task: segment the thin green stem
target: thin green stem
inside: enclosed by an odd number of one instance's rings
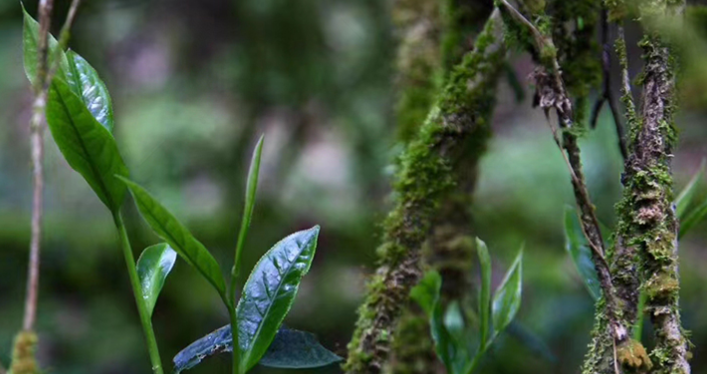
[[[229,312],[231,328],[233,340],[233,356],[232,363],[233,361],[232,370],[232,374],[240,374],[240,350],[238,329],[237,316],[234,304],[228,307],[229,308]]]
[[[157,343],[151,321],[151,317],[147,309],[143,299],[140,281],[137,273],[136,266],[129,239],[122,216],[119,212],[114,214],[114,218],[115,224],[120,236],[120,240],[128,271],[141,322],[147,345],[154,374],[163,374],[163,370],[160,357]]]

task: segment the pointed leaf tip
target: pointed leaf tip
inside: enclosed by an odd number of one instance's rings
[[[118,175],[117,178],[125,184],[133,196],[138,209],[142,216],[155,233],[168,243],[190,266],[194,268],[216,289],[223,301],[227,302],[225,282],[218,263],[204,245],[200,242],[163,206],[142,187],[126,178]]]
[[[319,226],[314,227],[291,234],[274,245],[260,260],[253,269],[243,289],[243,295],[237,306],[240,345],[242,353],[241,362],[241,368],[244,373],[254,366],[263,356],[273,340],[285,316],[289,311],[293,303],[302,278],[310,269],[316,250]]]
[[[495,335],[502,332],[514,318],[520,306],[522,291],[522,260],[523,250],[522,247],[516,258],[506,274],[503,281],[496,291],[493,299],[492,310],[493,326]]]

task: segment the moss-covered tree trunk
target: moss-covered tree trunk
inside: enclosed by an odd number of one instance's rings
[[[393,345],[407,346],[407,342],[393,342],[402,335],[396,334],[400,317],[408,304],[410,290],[419,280],[424,246],[434,237],[444,241],[442,232],[435,230],[438,218],[453,204],[465,203],[453,196],[461,184],[468,183],[467,173],[473,174],[473,168],[468,170],[469,163],[475,164],[482,152],[490,132],[489,122],[495,100],[495,89],[505,52],[502,47],[500,18],[498,12],[494,12],[476,41],[474,50],[466,54],[454,69],[426,120],[400,157],[394,185],[396,204],[386,220],[383,244],[380,248],[380,266],[370,283],[366,299],[359,312],[359,317],[353,339],[349,345],[349,357],[344,367],[348,373],[378,373],[385,370]],[[424,348],[429,352],[430,346]]]

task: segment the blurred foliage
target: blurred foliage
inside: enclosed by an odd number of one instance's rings
[[[378,226],[387,209],[390,164],[399,148],[394,139],[392,67],[395,46],[388,2],[372,0],[201,0],[106,0],[85,2],[78,15],[70,45],[99,71],[114,97],[117,141],[135,180],[153,192],[213,253],[220,264],[231,263],[243,201],[243,186],[250,152],[259,134],[266,133],[258,201],[243,259],[246,270],[283,235],[319,223],[322,227],[317,256],[286,321],[289,327],[316,332],[322,344],[342,355],[351,333],[366,274],[371,272],[380,231]],[[482,162],[474,212],[476,231],[493,249],[495,288],[521,242],[525,242],[523,302],[517,317],[526,333],[499,336],[479,372],[511,373],[576,372],[588,343],[594,305],[564,248],[563,215],[565,204],[574,204],[567,170],[541,112],[532,110],[528,101],[516,103],[510,86],[501,88],[494,123],[495,135]],[[40,359],[52,374],[144,373],[148,361],[130,288],[110,216],[82,179],[67,166],[47,134],[46,177],[46,209],[39,311]],[[30,189],[28,128],[32,95],[22,69],[21,8],[16,1],[0,0],[0,150],[0,362],[7,363],[13,336],[21,324],[29,234]],[[208,285],[179,260],[165,285],[153,319],[164,361],[195,339],[227,323],[229,317]],[[707,281],[706,224],[698,225],[680,241],[681,301],[684,325],[693,332],[695,373],[707,373],[707,320],[699,316],[707,304],[702,285]],[[619,198],[622,163],[609,113],[603,113],[597,130],[588,134],[581,144],[587,180],[601,220],[609,225],[614,222],[613,205]],[[685,110],[679,119],[682,140],[674,161],[678,189],[686,184],[707,152],[704,111]],[[158,241],[131,207],[126,218],[135,251]],[[231,358],[224,354],[193,370],[194,374],[227,372]],[[514,55],[511,60],[521,79],[531,71],[528,58]],[[69,1],[56,0],[53,30],[57,30]],[[629,48],[632,72],[637,74],[640,50]],[[629,46],[635,45],[638,30],[629,26]],[[694,196],[700,202],[707,193],[704,182]],[[30,13],[35,14],[36,2],[25,3]],[[335,366],[316,373],[340,372]],[[255,373],[278,372],[262,368]]]

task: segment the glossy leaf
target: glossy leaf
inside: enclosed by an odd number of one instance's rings
[[[506,274],[501,284],[496,291],[493,299],[492,312],[494,335],[499,333],[505,329],[515,316],[520,306],[522,291],[522,254],[523,250],[521,249],[518,254],[512,265]]]
[[[70,88],[66,82],[56,77],[52,83],[49,93],[46,112],[48,125],[54,140],[70,166],[83,176],[102,202],[114,213],[118,211],[124,200],[126,191],[125,185],[116,179],[114,175],[128,176],[128,170],[120,154],[115,140],[108,130],[99,123],[88,110],[81,99]]]
[[[150,315],[152,315],[156,302],[165,282],[166,278],[172,269],[176,261],[177,253],[166,243],[161,243],[146,248],[142,253],[137,262],[137,270],[142,288],[142,296],[145,304]]]
[[[679,237],[680,239],[695,226],[703,221],[707,215],[707,197],[698,206],[689,213],[685,219],[680,222]]]
[[[68,77],[69,83],[74,86],[73,89],[81,98],[85,106],[97,121],[112,133],[114,126],[113,112],[111,99],[107,88],[98,75],[94,68],[84,59],[79,55],[73,51],[69,51],[65,54],[68,61],[69,72]]]
[[[582,231],[579,220],[574,209],[566,206],[564,216],[565,246],[571,258],[591,297],[596,301],[601,295],[601,289],[597,276],[596,269],[591,254],[591,250]]]
[[[479,304],[480,328],[480,346],[483,347],[488,343],[489,335],[491,328],[490,313],[491,315],[491,280],[492,274],[491,261],[486,244],[477,237],[476,242],[477,253],[479,258],[481,278],[481,286]]]
[[[283,326],[277,333],[272,343],[264,355],[258,363],[263,366],[278,368],[298,369],[313,368],[325,366],[342,361],[342,358],[328,350],[319,343],[314,335],[310,333],[289,329]]]
[[[130,190],[134,198],[139,211],[145,220],[157,235],[167,242],[189,265],[197,270],[217,291],[226,303],[225,283],[219,265],[207,249],[163,206],[143,188],[135,183],[123,177],[118,177]]]
[[[343,359],[320,345],[313,334],[296,330],[289,329],[283,326],[278,330],[273,341],[259,362],[260,365],[270,367],[299,369],[320,367],[339,362]],[[173,360],[176,373],[195,367],[205,359],[219,353],[232,352],[233,348],[232,332],[228,324],[203,337],[191,344],[176,355]]]
[[[679,194],[676,200],[676,204],[677,208],[676,213],[680,221],[683,221],[687,216],[689,206],[698,188],[699,181],[704,178],[705,168],[705,164],[706,160],[704,158],[697,173],[693,176],[689,182],[685,187]]]
[[[174,373],[178,374],[183,371],[197,366],[202,360],[213,355],[224,352],[231,352],[233,348],[233,340],[230,325],[226,325],[199,339],[188,346],[181,351],[173,358],[174,368]]]
[[[33,86],[36,84],[38,64],[38,51],[39,29],[39,23],[29,15],[23,6],[24,19],[23,26],[23,52],[24,66],[26,75]],[[59,47],[57,40],[50,34],[48,36],[48,67],[51,67],[56,58],[59,57],[59,64],[57,68],[56,76],[62,79],[66,79],[66,73],[68,70],[68,62],[66,56],[63,51],[56,51]]]
[[[234,277],[238,275],[240,266],[240,258],[250,224],[255,203],[255,196],[258,182],[260,165],[264,136],[261,136],[257,144],[253,153],[246,183],[245,200],[244,208],[237,243],[236,254],[232,274]]]
[[[283,239],[272,247],[258,262],[251,273],[244,287],[242,295],[237,307],[237,313],[241,353],[240,365],[242,373],[246,372],[260,360],[273,340],[284,318],[289,311],[294,301],[302,277],[308,272],[315,254],[319,230],[319,225],[309,229],[297,232]]]

